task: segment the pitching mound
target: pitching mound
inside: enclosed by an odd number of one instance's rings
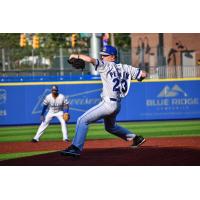
[[[148,139],[146,143],[141,147],[137,149],[133,149],[128,146],[131,144],[117,139],[113,140],[106,140],[86,141],[85,149],[80,158],[73,158],[69,157],[61,156],[59,151],[51,153],[23,158],[9,160],[0,162],[0,165],[7,166],[200,166],[200,161],[199,157],[200,153],[200,137],[192,137],[184,138],[168,138]],[[43,142],[37,144],[40,151],[42,145],[49,145],[49,150],[51,150],[51,143],[41,143]],[[29,144],[29,148],[38,147],[34,144]],[[56,148],[59,149],[59,145],[56,145]],[[63,146],[63,142],[60,147]]]

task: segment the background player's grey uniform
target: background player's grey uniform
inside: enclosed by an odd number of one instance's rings
[[[35,140],[39,141],[39,139],[44,132],[45,130],[48,126],[51,120],[55,117],[59,120],[61,124],[61,128],[63,136],[63,140],[67,140],[68,138],[67,130],[65,121],[63,118],[63,112],[65,105],[69,104],[68,100],[67,100],[63,94],[58,94],[58,95],[55,99],[50,92],[46,97],[45,97],[45,98],[43,102],[44,105],[48,106],[49,110],[46,116],[45,115],[45,120],[43,121],[39,127],[37,132],[34,138]]]
[[[120,110],[121,106],[121,98],[125,97],[128,93],[130,86],[131,79],[139,79],[142,73],[142,72],[139,68],[135,68],[131,66],[124,64],[116,64],[115,62],[111,62],[101,61],[97,59],[95,69],[99,72],[103,84],[103,88],[101,96],[103,100],[99,104],[93,107],[86,112],[81,116],[78,119],[76,128],[76,132],[75,136],[73,140],[73,144],[81,150],[83,149],[84,143],[86,136],[88,128],[88,124],[96,121],[100,119],[104,119],[105,129],[109,132],[125,140],[132,140],[135,136],[135,134],[124,128],[117,125],[116,122],[116,117]]]

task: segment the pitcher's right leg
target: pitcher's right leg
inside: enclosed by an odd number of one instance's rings
[[[117,126],[116,119],[116,114],[111,115],[104,118],[104,122],[106,131],[119,137],[127,141],[133,141],[133,145],[132,143],[131,147],[136,148],[138,147],[146,141],[142,136],[139,136],[132,132],[131,132],[127,129],[118,125]]]
[[[135,137],[137,135],[127,129],[118,125],[117,126],[116,119],[116,115],[110,115],[112,116],[108,116],[104,118],[105,130],[112,134],[113,134],[127,141],[133,140]]]

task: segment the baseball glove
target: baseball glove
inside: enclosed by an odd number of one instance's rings
[[[85,67],[85,61],[79,58],[78,59],[74,58],[72,58],[68,60],[68,63],[71,64],[74,68],[78,69],[82,69],[82,71]]]
[[[64,118],[65,122],[68,122],[70,118],[70,117],[69,113],[64,113],[63,116],[63,120]]]

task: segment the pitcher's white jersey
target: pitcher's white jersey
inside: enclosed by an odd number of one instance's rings
[[[43,104],[48,106],[50,114],[51,113],[56,113],[60,111],[63,111],[64,110],[64,106],[70,103],[68,101],[63,94],[57,94],[59,95],[55,98],[53,97],[51,93],[48,95],[47,95],[43,102]]]
[[[142,73],[142,71],[138,68],[133,67],[129,65],[120,63],[118,64],[114,62],[108,62],[97,59],[96,62],[96,68],[95,68],[99,73],[101,77],[103,85],[103,89],[102,94],[101,93],[102,98],[113,98],[117,99],[125,97],[128,93],[130,86],[131,79],[139,79]]]

